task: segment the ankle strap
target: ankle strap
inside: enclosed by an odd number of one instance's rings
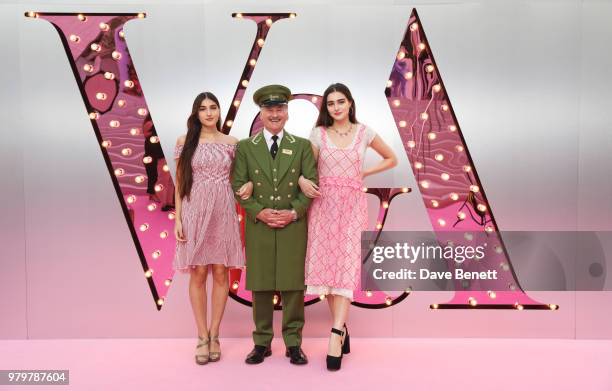
[[[344,336],[344,332],[335,328],[331,328],[331,332],[337,334],[341,336]]]

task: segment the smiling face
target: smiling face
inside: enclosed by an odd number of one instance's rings
[[[335,121],[342,121],[346,120],[349,116],[349,112],[352,104],[348,98],[344,94],[340,92],[334,91],[328,95],[326,103],[329,114],[333,119]]]
[[[198,111],[198,116],[199,120],[204,127],[211,128],[216,128],[216,124],[219,119],[220,112],[219,111],[219,107],[213,100],[206,98],[200,104]]]
[[[279,133],[284,127],[285,124],[288,119],[288,106],[285,104],[282,105],[266,106],[260,108],[261,118],[265,128],[272,133],[275,134]]]

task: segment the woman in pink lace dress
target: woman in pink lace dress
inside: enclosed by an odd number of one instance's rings
[[[198,365],[220,360],[219,329],[229,291],[228,268],[245,266],[245,261],[234,197],[229,180],[232,165],[238,140],[221,132],[220,110],[217,98],[211,92],[203,92],[196,97],[187,123],[188,133],[179,138],[175,150],[177,169],[175,235],[177,242],[173,266],[175,270],[190,273],[189,294],[198,332],[198,343],[196,348],[195,359]],[[212,269],[213,278],[211,323],[209,328],[207,322],[207,298],[206,281],[209,268]],[[239,193],[247,190],[243,188]]]
[[[367,210],[366,195],[362,190],[364,177],[392,168],[398,163],[392,149],[369,127],[356,121],[355,103],[349,89],[341,83],[336,83],[327,88],[323,96],[323,102],[318,119],[310,137],[315,156],[318,157],[319,187],[306,179],[300,178],[300,186],[306,195],[315,199],[311,205],[308,217],[308,241],[306,259],[306,294],[326,295],[333,320],[332,333],[328,344],[327,367],[331,370],[340,369],[342,354],[350,351],[346,322],[349,307],[360,280],[361,252],[361,231],[367,229]],[[373,167],[364,170],[364,158],[367,147],[374,149],[383,159]]]

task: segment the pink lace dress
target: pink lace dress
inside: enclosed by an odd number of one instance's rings
[[[305,264],[305,282],[307,286],[306,294],[334,294],[353,299],[353,291],[359,286],[361,259],[361,231],[367,229],[367,204],[361,177],[366,148],[376,135],[374,131],[359,123],[358,128],[351,144],[345,148],[337,148],[328,137],[325,128],[313,128],[310,139],[319,149],[318,165],[320,197],[313,200],[308,215],[308,240]]]
[[[190,196],[182,198],[181,220],[186,242],[177,242],[173,266],[175,270],[187,272],[196,265],[221,264],[230,267],[241,267],[245,265],[245,257],[242,245],[239,222],[232,189],[230,183],[229,178],[236,149],[236,145],[221,143],[200,143],[197,147],[192,159],[193,181]],[[179,159],[183,146],[178,144],[175,149],[175,159]]]

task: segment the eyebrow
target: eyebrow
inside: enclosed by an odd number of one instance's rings
[[[208,106],[201,105],[203,106],[199,106],[199,109],[204,109]],[[209,106],[211,107],[209,108],[215,108],[218,106],[214,104]]]

